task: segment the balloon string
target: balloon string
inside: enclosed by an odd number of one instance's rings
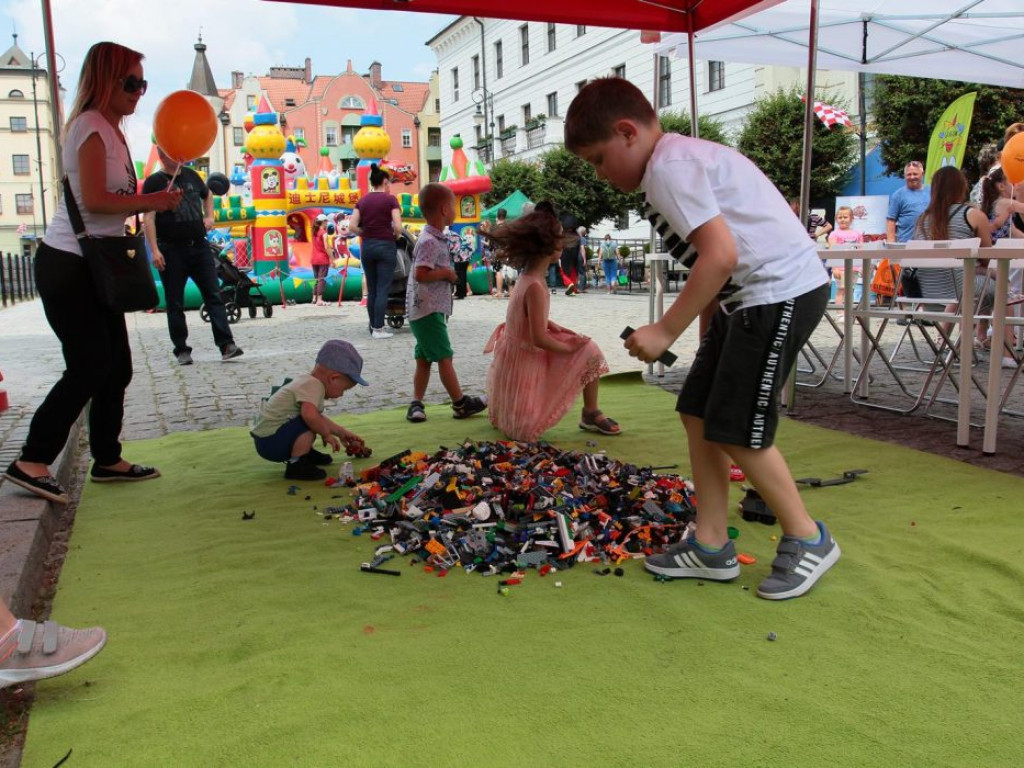
[[[179,162],[175,171],[167,185],[167,191],[170,191],[173,187],[176,180],[180,172],[182,164]]]

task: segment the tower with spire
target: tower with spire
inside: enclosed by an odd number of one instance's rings
[[[223,124],[226,117],[225,109],[225,98],[216,86],[211,67],[206,55],[207,47],[200,32],[194,47],[195,54],[192,69],[187,88],[201,94],[211,105]],[[205,172],[222,168],[230,170],[225,136],[223,131],[218,131],[217,137],[206,158],[199,158],[196,163],[197,170]]]

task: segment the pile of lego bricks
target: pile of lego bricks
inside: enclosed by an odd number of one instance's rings
[[[627,558],[642,557],[659,551],[683,538],[696,515],[692,485],[677,475],[660,474],[652,468],[616,461],[600,453],[564,451],[543,442],[466,442],[454,449],[443,447],[433,455],[403,451],[362,472],[360,484],[353,478],[347,483],[356,487],[356,499],[347,507],[333,509],[340,519],[356,523],[352,533],[391,541],[378,546],[371,562],[363,564],[362,569],[397,576],[400,572],[380,568],[387,560],[403,554],[442,575],[454,567],[489,575],[536,567],[542,574],[586,561],[617,564]]]

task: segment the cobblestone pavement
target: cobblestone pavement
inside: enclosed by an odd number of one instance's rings
[[[414,341],[407,326],[388,340],[372,340],[367,333],[367,312],[352,301],[340,306],[276,306],[272,318],[243,319],[232,328],[245,355],[233,361],[221,362],[209,328],[194,311],[188,314],[195,365],[182,367],[173,361],[164,314],[135,313],[127,316],[136,373],[127,395],[124,435],[127,440],[155,437],[183,430],[202,430],[245,425],[259,402],[282,378],[309,370],[320,344],[331,337],[352,340],[365,359],[364,376],[372,386],[354,388],[328,412],[333,414],[406,405],[411,398]],[[841,381],[831,380],[818,389],[799,389],[794,418],[930,451],[996,469],[1024,475],[1024,421],[1004,416],[1000,426],[1000,451],[994,458],[980,455],[981,430],[974,430],[970,451],[955,447],[955,424],[921,416],[902,416],[854,405],[842,391]],[[0,461],[3,467],[17,454],[31,415],[63,367],[58,344],[47,324],[38,300],[0,310],[0,369],[12,408],[0,415]],[[552,296],[551,319],[593,337],[603,349],[613,373],[645,368],[627,355],[618,336],[625,325],[639,326],[648,320],[649,296],[642,292],[611,295],[593,291],[573,298]],[[504,319],[507,300],[473,296],[456,304],[450,327],[458,373],[465,392],[483,392],[490,359],[481,352],[494,327]],[[677,390],[698,342],[693,328],[673,346],[681,361],[663,376],[648,377],[651,382]],[[836,345],[837,336],[823,325],[813,339],[827,358]],[[448,398],[435,374],[428,389],[427,402],[442,403]],[[880,368],[874,391],[890,399],[897,394]]]

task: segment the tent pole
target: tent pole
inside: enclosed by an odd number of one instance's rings
[[[699,120],[697,100],[696,79],[695,69],[696,65],[695,58],[695,53],[693,19],[692,12],[687,15],[688,21],[687,43],[689,68],[688,74],[689,78],[690,105],[691,123],[691,136],[695,138],[699,138]]]
[[[858,76],[858,99],[859,103],[858,107],[860,114],[860,134],[859,138],[860,166],[860,196],[866,196],[866,130],[867,126],[866,113],[866,96],[865,91],[867,78],[865,73],[859,71]]]
[[[60,99],[60,91],[54,39],[51,7],[50,0],[41,0],[41,6],[49,81],[52,130],[55,153],[54,158],[54,163],[57,179],[62,179],[64,175],[62,156],[62,133],[63,111]]]
[[[819,0],[810,0],[809,33],[803,145],[803,153],[801,173],[800,205],[801,219],[806,230],[809,218],[810,192],[810,179],[812,156],[812,145],[814,126],[815,77],[817,49]],[[784,400],[791,410],[795,405],[795,362],[785,386]]]

